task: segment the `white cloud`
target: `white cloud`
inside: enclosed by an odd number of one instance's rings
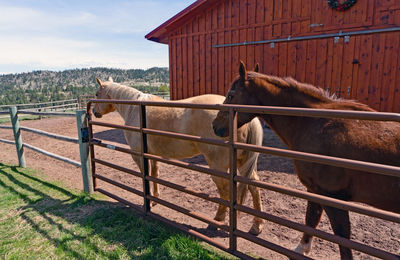
[[[92,67],[98,66],[124,68],[146,68],[156,66],[168,66],[168,49],[166,45],[156,44],[145,40],[143,36],[185,7],[184,1],[173,2],[160,0],[114,1],[34,1],[9,1],[5,2],[0,0],[0,70],[8,73],[42,69],[58,69]]]

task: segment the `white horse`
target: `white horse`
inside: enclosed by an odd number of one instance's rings
[[[216,136],[213,131],[211,123],[218,113],[214,110],[207,110],[183,108],[148,106],[146,110],[146,118],[147,128],[162,130],[217,139],[227,139]],[[210,168],[227,172],[229,167],[229,150],[225,147],[190,141],[153,135],[148,135],[148,153],[157,155],[167,158],[177,159],[190,158],[199,154],[203,154]],[[97,99],[131,100],[146,101],[165,101],[160,97],[142,92],[130,87],[115,83],[110,79],[106,83],[96,79],[100,87],[96,93]],[[93,113],[97,118],[105,114],[117,110],[128,126],[139,126],[139,105],[126,105],[99,103],[94,103]],[[258,153],[248,151],[238,150],[237,165],[240,176],[259,180],[256,169]],[[238,129],[238,141],[258,145],[262,144],[263,132],[260,122],[257,118]],[[252,196],[254,208],[261,211],[262,207],[259,188],[238,183],[238,203],[242,204],[249,189]],[[166,101],[167,102],[206,104],[222,104],[226,97],[218,95],[202,95],[177,101]],[[228,180],[212,176],[221,198],[229,201],[229,185]],[[140,151],[141,145],[139,132],[124,131],[126,141],[133,150]],[[263,220],[255,217],[250,231],[253,235],[261,233]],[[215,221],[224,221],[227,207],[220,204],[215,217]],[[151,176],[158,177],[159,165],[156,160],[149,160]],[[132,155],[133,159],[143,173],[143,169],[140,157]],[[153,196],[159,197],[158,183],[153,183]]]

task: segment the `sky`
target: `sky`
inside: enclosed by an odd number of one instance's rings
[[[101,67],[127,69],[146,69],[152,67],[168,67],[168,45],[148,41],[144,36],[176,14],[195,1],[193,0],[54,0],[0,0],[0,74],[19,73],[40,70],[46,70],[59,71],[67,69]]]

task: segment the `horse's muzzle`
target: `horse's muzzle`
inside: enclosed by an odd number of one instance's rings
[[[96,111],[95,110],[93,107],[92,111],[96,118],[101,118],[102,116],[102,114],[101,114]]]
[[[216,127],[213,123],[213,128],[214,132],[217,136],[224,137],[228,136],[228,128],[220,128]]]

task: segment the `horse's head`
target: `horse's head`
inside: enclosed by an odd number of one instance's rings
[[[95,103],[93,108],[92,111],[95,116],[95,117],[100,118],[104,115],[111,112],[115,111],[115,105],[108,103]],[[99,84],[99,88],[96,93],[96,99],[111,99],[111,98],[108,94],[109,85],[113,83],[111,76],[107,82],[103,82],[100,80],[96,78],[97,83]]]
[[[256,96],[252,93],[250,89],[255,83],[256,78],[248,78],[247,71],[245,66],[243,62],[240,62],[239,72],[239,76],[233,81],[225,99],[224,104],[235,104],[254,105],[258,105],[260,104]],[[229,133],[229,111],[219,111],[216,118],[214,119],[212,123],[215,134],[222,137],[226,137]],[[238,121],[238,128],[245,124],[251,121],[257,114],[253,114],[240,112],[237,119]],[[258,63],[253,71],[258,73],[259,69]]]

